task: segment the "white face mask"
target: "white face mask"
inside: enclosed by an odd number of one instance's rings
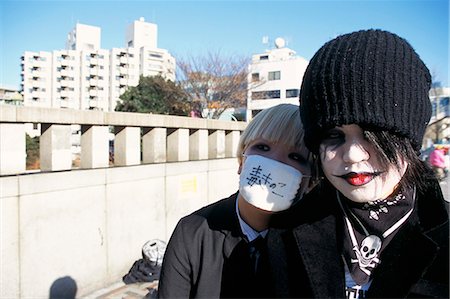
[[[247,202],[256,207],[263,210],[274,212],[282,211],[287,209],[291,206],[299,188],[303,175],[300,171],[291,166],[259,155],[250,155],[246,157],[240,176],[240,185],[239,190],[240,194]]]

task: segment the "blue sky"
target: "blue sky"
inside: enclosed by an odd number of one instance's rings
[[[391,31],[407,39],[413,46],[439,81],[449,87],[449,0],[333,1],[305,1],[299,0],[279,1],[145,1],[9,1],[1,0],[0,8],[0,86],[20,88],[20,58],[24,51],[50,51],[64,48],[67,34],[77,22],[101,27],[102,37],[101,48],[124,47],[126,26],[143,16],[146,21],[158,24],[158,47],[167,49],[174,57],[197,56],[207,52],[220,50],[224,55],[250,55],[263,52],[273,46],[262,44],[262,36],[268,36],[271,41],[278,37],[286,38],[288,47],[309,60],[322,44],[337,35],[361,29],[376,28]]]

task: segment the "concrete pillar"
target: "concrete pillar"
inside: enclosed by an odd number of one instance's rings
[[[72,130],[70,125],[45,124],[45,123],[41,125],[40,148],[40,167],[42,171],[47,171],[68,170],[72,168],[71,139]]]
[[[83,125],[81,128],[81,168],[90,168],[109,167],[109,141],[108,137],[109,129],[107,126],[89,126]]]
[[[190,135],[189,142],[189,160],[204,160],[208,159],[208,130],[202,129],[198,129],[200,130],[196,130]]]
[[[115,127],[114,153],[114,165],[119,166],[136,165],[140,164],[140,127]]]
[[[15,174],[21,173],[25,172],[26,168],[26,142],[24,124],[18,123],[0,123],[0,175]]]
[[[223,130],[216,130],[211,133],[210,133],[208,138],[209,142],[209,156],[208,154],[209,159],[224,158],[225,158],[225,131]]]
[[[167,161],[171,162],[178,161],[189,161],[189,129],[176,129],[172,132],[169,132],[167,139]]]
[[[142,142],[143,152],[143,163],[161,163],[166,162],[167,158],[166,146],[167,134],[167,128],[145,128]]]
[[[226,134],[225,147],[225,154],[227,158],[232,157],[236,157],[236,153],[238,146],[240,138],[240,131],[230,131]]]

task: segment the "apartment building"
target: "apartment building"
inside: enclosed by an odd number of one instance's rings
[[[52,102],[53,102],[52,93],[52,79],[53,67],[52,62],[53,58],[52,53],[40,51],[42,52],[25,52],[21,59],[22,59],[22,72],[21,74],[22,78],[21,82],[22,86],[22,92],[25,106],[53,107]]]
[[[15,88],[0,86],[0,105],[3,104],[7,104],[19,106],[23,105],[23,97],[19,91]]]
[[[246,113],[247,121],[251,120],[259,111],[281,103],[291,103],[297,105],[299,104],[299,91],[302,79],[308,63],[308,61],[302,57],[296,55],[296,52],[286,47],[285,41],[281,38],[275,39],[275,48],[260,54],[256,54],[252,56],[252,61],[249,67],[248,84],[249,88],[247,98],[247,109]]]
[[[147,76],[160,75],[167,79],[175,81],[175,60],[167,50],[157,48],[157,25],[147,22],[142,18],[129,25],[126,31],[125,41],[126,47],[122,48],[101,49],[101,28],[78,23],[68,35],[66,45],[66,49],[49,52],[25,52],[22,57],[22,92],[25,106],[30,106],[80,109],[84,110],[93,109],[108,111],[114,111],[120,95],[124,93],[128,87],[138,85],[140,75]]]

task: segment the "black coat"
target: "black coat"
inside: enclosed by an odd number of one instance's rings
[[[160,298],[202,298],[237,297],[241,298],[248,297],[273,297],[272,288],[273,284],[269,282],[271,275],[267,273],[265,281],[256,280],[251,269],[248,247],[248,243],[243,236],[236,213],[236,207],[237,193],[228,198],[209,205],[181,219],[177,225],[169,241],[165,254],[161,271],[158,292]]]
[[[268,239],[271,256],[277,257],[272,262],[278,297],[312,298],[345,298],[345,281],[344,264],[341,252],[344,226],[334,189],[326,187],[315,191],[290,210],[276,217],[272,225],[278,227],[269,232]],[[367,298],[425,298],[429,297],[448,298],[449,294],[449,228],[448,217],[440,187],[436,180],[431,180],[425,192],[418,193],[415,210],[419,223],[414,225],[406,221],[389,245],[384,249],[380,258],[382,262],[372,273],[372,284],[366,294]]]

